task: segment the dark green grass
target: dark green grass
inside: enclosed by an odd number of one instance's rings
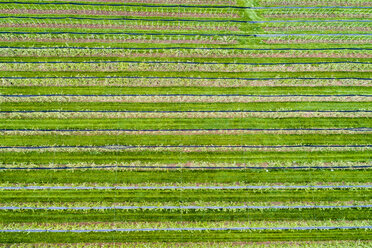
[[[265,221],[283,221],[324,220],[364,220],[371,217],[371,210],[354,208],[350,209],[329,209],[325,210],[315,209],[303,209],[299,210],[287,209],[254,210],[232,211],[215,211],[211,210],[199,211],[192,210],[186,211],[178,211],[154,210],[150,211],[142,210],[138,211],[126,210],[114,210],[96,211],[92,210],[76,211],[57,211],[33,210],[11,211],[0,211],[0,215],[1,223],[44,222],[48,223],[53,222],[61,223],[66,222],[87,222],[91,221],[100,222],[117,222],[156,221],[160,222],[177,221]]]
[[[1,94],[12,95],[22,94],[35,95],[65,94],[84,95],[94,95],[111,94],[115,95],[120,94],[136,94],[140,95],[153,94],[200,94],[198,95],[209,94],[226,95],[230,94],[253,95],[319,95],[358,94],[365,95],[372,94],[372,90],[371,87],[266,87],[228,87],[224,88],[220,87],[4,87],[0,88]]]
[[[33,170],[23,171],[11,170],[1,171],[0,183],[63,183],[67,184],[72,183],[123,183],[134,184],[147,182],[160,183],[183,183],[187,182],[194,183],[234,183],[238,182],[243,183],[287,183],[304,184],[314,182],[349,182],[370,183],[372,176],[370,170],[339,170],[335,171],[325,170],[272,170],[268,172],[261,170],[230,170],[226,169],[222,170],[192,170],[187,169],[183,170],[157,170],[153,171],[145,170],[47,170]]]
[[[211,118],[197,119],[173,118],[155,119],[151,118],[135,119],[137,118],[129,119],[98,119],[80,119],[27,119],[23,120],[15,119],[3,119],[0,123],[0,129],[129,129],[133,130],[152,129],[240,129],[248,128],[255,129],[261,129],[306,128],[347,128],[372,127],[372,124],[369,118],[283,118],[279,119],[271,118],[248,118],[244,119],[240,118]]]
[[[180,72],[174,71],[166,71],[162,72],[150,71],[140,71],[130,72],[126,71],[110,72],[86,71],[75,72],[53,71],[49,72],[37,71],[0,71],[0,77],[80,77],[84,76],[89,77],[113,77],[117,76],[128,77],[130,76],[135,77],[186,77],[209,78],[276,78],[300,78],[304,77],[304,72],[283,72],[279,71],[267,72],[211,72],[189,71],[184,71]],[[322,72],[306,72],[306,77],[311,78],[369,78],[370,74],[371,73],[354,71],[351,72],[339,71],[332,72],[328,71]]]
[[[28,152],[24,153],[20,152],[1,152],[3,164],[22,163],[30,163],[43,165],[53,163],[59,164],[74,163],[87,163],[104,164],[118,162],[139,162],[176,163],[184,163],[192,161],[197,162],[265,162],[269,161],[288,162],[310,162],[314,161],[329,162],[339,162],[343,161],[354,162],[371,162],[370,150],[364,151],[328,151],[306,152],[260,152],[256,151],[246,152],[192,152],[188,153],[172,152],[125,152],[74,152],[70,153],[66,152]]]
[[[136,190],[19,190],[11,191],[5,190],[1,192],[0,203],[17,202],[94,202],[98,203],[103,201],[108,203],[123,202],[137,202],[141,203],[158,202],[176,202],[183,203],[201,201],[250,202],[256,201],[261,202],[289,202],[306,201],[310,202],[325,201],[365,201],[370,200],[372,193],[369,189],[320,189],[316,190],[312,189],[300,189],[296,190],[290,189],[272,190],[274,189],[262,190],[248,190],[244,189],[226,190]]]
[[[0,233],[0,242],[5,243],[31,243],[38,242],[61,243],[94,242],[111,242],[114,240],[117,242],[138,242],[142,241],[165,242],[185,242],[190,241],[194,242],[241,241],[295,241],[348,240],[370,240],[371,231],[367,230],[313,230],[311,231],[274,231],[248,232],[230,231],[190,232],[185,231],[181,232],[166,232],[162,231],[154,232],[118,232],[96,233],[84,233],[80,234],[68,233]]]
[[[10,102],[8,103],[2,103],[1,111],[18,111],[31,110],[35,111],[52,110],[62,110],[79,111],[83,110],[100,111],[104,110],[107,111],[243,111],[270,111],[293,110],[319,111],[330,110],[334,111],[357,110],[372,110],[372,102],[268,102],[246,103],[134,103],[86,102],[32,102]]]
[[[233,145],[254,145],[258,146],[281,145],[367,145],[372,144],[372,134],[359,134],[286,134],[282,135],[274,134],[251,134],[229,135],[214,135],[210,134],[206,135],[119,135],[97,135],[93,136],[75,135],[64,136],[58,135],[21,135],[3,136],[0,142],[0,146],[61,146],[65,145],[70,146],[93,146],[116,145],[149,146],[166,146],[191,145],[210,146],[212,143],[214,146]]]

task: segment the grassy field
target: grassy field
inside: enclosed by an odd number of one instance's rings
[[[0,5],[0,247],[189,247],[228,247],[371,247],[372,173],[371,169],[372,131],[372,35],[372,2],[368,0],[281,0],[26,0],[19,2],[5,0]]]

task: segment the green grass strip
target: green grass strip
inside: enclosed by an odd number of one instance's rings
[[[219,103],[215,102],[211,103],[142,103],[131,103],[119,102],[121,103],[110,102],[106,103],[102,102],[57,102],[5,102],[1,104],[1,111],[19,111],[30,110],[34,111],[57,110],[79,111],[83,110],[100,111],[182,111],[229,111],[233,110],[260,111],[298,110],[320,111],[327,110],[337,111],[354,110],[372,110],[372,102],[267,102],[245,103]]]
[[[92,136],[70,135],[66,136],[54,135],[33,135],[29,136],[25,135],[3,136],[0,142],[0,146],[78,146],[93,146],[116,145],[147,146],[155,146],[160,145],[164,146],[191,145],[198,145],[207,146],[213,144],[214,146],[225,145],[263,145],[261,146],[275,145],[364,145],[372,144],[372,134],[294,134],[290,135],[270,134],[263,134],[215,135],[152,135],[144,134],[142,135],[98,135]]]
[[[320,171],[314,170],[305,171],[301,170],[297,171],[289,170],[277,170],[268,172],[259,170],[255,171],[239,170],[235,171],[227,170],[184,170],[164,171],[160,170],[154,171],[143,170],[135,171],[129,170],[125,171],[99,170],[51,170],[23,171],[10,170],[1,172],[0,183],[54,183],[67,184],[72,183],[76,184],[89,183],[121,183],[134,184],[147,182],[158,183],[179,183],[183,182],[206,183],[210,182],[219,183],[233,183],[237,182],[244,183],[287,183],[304,184],[314,182],[352,182],[367,183],[371,181],[371,171],[365,170],[360,171],[348,170],[340,170],[334,171],[324,170]]]
[[[101,72],[95,71],[91,72],[82,70],[82,71],[73,72],[63,71],[44,71],[18,71],[14,72],[10,71],[0,71],[0,76],[3,77],[77,77],[81,76],[90,77],[130,77],[128,76],[137,77],[190,77],[213,78],[286,78],[300,78],[304,77],[304,72],[280,72],[282,71],[274,72],[212,72],[190,71],[176,72],[178,71],[166,71],[162,72],[150,71],[152,72],[144,71],[137,71],[131,72],[127,71],[115,72]],[[320,72],[310,72],[306,72],[306,77],[311,78],[370,78],[370,72],[346,71],[340,71],[332,72],[328,71]]]
[[[256,201],[281,202],[306,201],[312,202],[321,201],[365,201],[371,199],[372,191],[368,189],[362,189],[354,188],[356,189],[311,190],[313,189],[293,190],[195,190],[102,190],[20,190],[14,191],[2,190],[0,200],[1,203],[14,202],[59,202],[63,201],[68,202],[129,202],[166,202],[173,201],[182,202],[209,201],[227,201],[233,202]]]
[[[351,208],[349,209],[328,209],[324,210],[316,209],[303,209],[299,210],[287,209],[275,209],[235,211],[217,211],[209,210],[197,211],[193,210],[185,211],[179,211],[175,210],[169,211],[163,210],[139,211],[113,210],[97,211],[93,210],[75,211],[56,211],[34,210],[10,211],[0,211],[0,218],[2,224],[11,223],[36,222],[52,223],[53,222],[61,223],[74,221],[75,222],[87,222],[91,221],[106,222],[126,222],[147,221],[145,222],[156,221],[164,222],[173,221],[255,221],[260,220],[269,221],[294,220],[292,221],[311,220],[364,220],[370,216],[370,209],[363,209]]]
[[[289,241],[267,242],[185,242],[181,243],[173,242],[147,242],[125,243],[112,242],[100,243],[74,243],[70,244],[66,243],[63,244],[59,243],[39,243],[35,244],[19,243],[11,244],[13,245],[0,244],[0,247],[5,248],[13,248],[21,246],[25,248],[33,248],[36,246],[39,248],[79,248],[83,247],[88,248],[95,248],[100,245],[105,248],[114,246],[117,247],[126,247],[135,245],[138,248],[146,248],[150,247],[157,248],[177,248],[181,246],[184,248],[218,248],[222,247],[229,248],[239,248],[243,245],[247,248],[262,248],[264,246],[268,248],[301,248],[305,245],[309,248],[321,248],[326,246],[328,248],[339,248],[341,245],[343,248],[368,247],[371,241],[367,240],[360,241],[354,240],[356,241],[299,241],[295,242]]]
[[[174,118],[164,119],[134,119],[105,119],[104,121],[101,119],[67,119],[62,121],[59,119],[37,119],[17,120],[5,119],[0,122],[0,129],[133,129],[211,129],[241,129],[248,128],[257,129],[261,128],[265,129],[286,128],[347,128],[372,127],[371,121],[367,118],[285,118],[281,119],[267,118],[252,118],[240,119],[242,118],[228,119],[219,118],[191,119]],[[41,103],[36,104],[40,105]]]
[[[215,242],[222,241],[296,241],[308,240],[310,241],[343,240],[370,240],[370,231],[362,230],[320,230],[316,231],[313,230],[309,231],[272,231],[250,232],[228,231],[194,232],[138,232],[124,233],[120,232],[98,233],[85,233],[81,234],[65,233],[0,233],[0,242],[5,243],[18,243],[23,242],[27,243],[44,242],[66,243],[79,242],[111,242],[114,240],[117,242],[138,242],[142,241],[171,242],[188,242],[186,241],[199,242],[201,241],[206,242],[211,241]]]
[[[64,152],[29,152],[25,153],[13,152],[2,152],[2,161],[4,164],[21,163],[45,164],[54,163],[62,164],[83,162],[86,163],[105,164],[115,162],[147,162],[170,163],[183,163],[192,161],[197,162],[250,162],[285,161],[311,162],[314,161],[333,162],[337,161],[360,162],[371,162],[370,151],[333,151],[297,152],[256,152],[252,151],[248,152],[191,152],[187,153],[171,152],[119,152],[76,152],[72,153]]]

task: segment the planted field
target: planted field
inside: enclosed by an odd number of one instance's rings
[[[371,0],[301,0],[59,0],[26,0],[21,2],[5,1],[0,3],[0,247],[252,247],[371,247],[372,151],[372,8]]]

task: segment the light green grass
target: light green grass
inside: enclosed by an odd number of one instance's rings
[[[211,134],[207,135],[120,135],[96,135],[92,136],[76,135],[61,136],[59,135],[21,135],[3,136],[0,142],[0,146],[91,146],[120,145],[139,146],[157,146],[166,145],[164,146],[193,145],[208,146],[213,145],[217,146],[230,145],[247,145],[266,146],[275,145],[279,146],[284,145],[367,145],[372,143],[372,134],[365,134],[360,134],[294,134],[251,134],[229,135],[215,135]]]
[[[182,170],[165,171],[159,170],[154,171],[144,170],[135,171],[129,170],[124,171],[118,170],[35,170],[24,171],[10,170],[2,172],[0,180],[1,183],[66,183],[64,184],[73,183],[125,183],[132,184],[148,182],[161,183],[179,183],[183,182],[206,183],[210,182],[217,183],[232,183],[236,182],[247,183],[288,183],[303,184],[313,182],[355,182],[366,183],[370,182],[371,175],[371,171],[367,170],[341,170],[337,171],[323,170],[276,170],[267,172],[263,170],[230,170],[226,169],[222,170],[192,170],[186,169]]]
[[[29,152],[25,153],[13,152],[2,152],[2,160],[4,164],[21,163],[28,163],[44,165],[52,163],[60,164],[77,163],[87,163],[104,164],[116,162],[147,162],[170,163],[184,163],[192,161],[199,162],[237,162],[241,163],[246,162],[265,162],[269,161],[288,162],[309,162],[313,161],[330,162],[339,162],[343,161],[356,162],[370,162],[370,151],[343,151],[337,152],[333,151],[301,152],[215,152],[211,153],[205,152],[191,153],[167,152],[75,152],[71,153],[61,152]]]

